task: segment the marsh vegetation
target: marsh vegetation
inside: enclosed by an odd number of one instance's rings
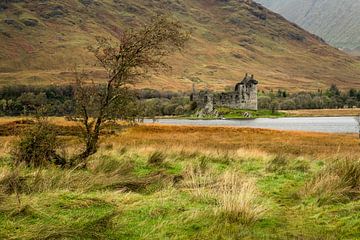
[[[43,166],[15,164],[11,149],[15,136],[1,137],[0,172],[0,230],[2,238],[41,239],[63,238],[86,239],[98,238],[103,239],[160,239],[164,238],[185,239],[251,238],[286,238],[355,239],[359,237],[360,218],[358,214],[359,208],[360,170],[358,140],[352,135],[320,134],[252,129],[200,127],[139,126],[101,138],[99,151],[88,159],[87,168],[60,168],[50,162]],[[64,136],[67,152],[77,151],[78,141],[76,137]]]

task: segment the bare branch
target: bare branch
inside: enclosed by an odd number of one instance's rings
[[[175,51],[183,48],[185,43],[189,39],[189,34],[184,31],[180,23],[165,16],[161,16],[153,19],[150,25],[146,25],[140,29],[125,31],[117,41],[102,37],[97,37],[97,46],[89,48],[93,53],[101,67],[106,71],[108,76],[105,83],[101,85],[97,85],[94,83],[88,83],[86,74],[77,75],[76,84],[76,96],[86,133],[86,148],[80,158],[85,158],[96,152],[97,148],[97,144],[103,122],[114,116],[118,116],[118,110],[123,108],[128,104],[133,101],[132,92],[128,87],[141,78],[145,76],[148,71],[165,70],[171,67],[166,63],[165,58]],[[90,118],[94,119],[91,123]]]

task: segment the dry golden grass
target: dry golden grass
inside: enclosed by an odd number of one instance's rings
[[[299,116],[297,117],[304,116],[359,116],[360,114],[360,108],[351,108],[347,109],[308,109],[298,110],[294,110],[280,111],[288,114],[291,116]]]
[[[79,124],[73,121],[69,121],[67,120],[63,117],[48,117],[47,120],[49,123],[61,126],[75,126],[79,125]],[[13,123],[19,121],[26,120],[30,120],[28,119],[34,120],[30,117],[0,117],[0,125],[5,124]]]
[[[236,172],[230,171],[225,172],[219,176],[214,172],[201,165],[194,165],[190,164],[183,175],[184,177],[182,184],[183,189],[191,193],[197,201],[210,203],[214,203],[214,213],[218,216],[230,222],[239,222],[243,224],[248,225],[256,221],[262,217],[266,209],[260,204],[259,195],[255,182],[247,178]]]
[[[259,194],[256,187],[256,184],[250,180],[242,177],[238,174],[234,172],[225,172],[221,178],[220,183],[218,189],[215,194],[219,200],[219,206],[217,210],[218,213],[225,216],[229,220],[236,222],[238,221],[244,224],[250,224],[254,222],[262,217],[266,209],[259,203],[258,196]]]
[[[252,154],[266,156],[262,153],[279,154],[279,153],[300,156],[313,156],[323,158],[342,156],[360,157],[360,141],[354,134],[338,134],[316,133],[293,131],[282,131],[262,129],[227,127],[204,127],[182,126],[146,125],[142,125],[137,127],[131,128],[117,136],[112,136],[102,139],[103,143],[112,143],[116,146],[127,146],[137,148],[146,146],[158,149],[170,149],[189,152],[201,152],[203,153],[207,151],[224,153],[225,152],[244,151],[244,155]],[[247,149],[246,151],[238,149]]]
[[[216,185],[216,176],[214,176],[212,172],[207,171],[201,166],[195,166],[191,164],[185,169],[184,176],[184,181],[182,182],[182,186],[185,190],[190,192],[197,200],[204,201],[208,201],[213,198],[212,197],[215,185]]]
[[[316,175],[312,180],[307,183],[302,191],[301,190],[301,195],[310,196],[316,197],[320,203],[342,202],[348,200],[359,199],[360,193],[360,161],[352,159],[339,159],[329,164]]]
[[[318,133],[295,131],[283,131],[263,129],[228,127],[173,126],[149,124],[136,126],[116,135],[103,136],[101,140],[101,144],[104,148],[110,146],[115,148],[124,147],[135,148],[150,154],[157,150],[170,153],[179,152],[189,154],[200,153],[206,155],[226,154],[230,157],[232,155],[243,159],[260,158],[267,160],[273,155],[284,154],[288,154],[298,156],[314,156],[318,158],[350,157],[353,158],[360,157],[360,141],[355,134],[340,134]],[[11,143],[15,137],[9,136],[7,137],[0,137],[0,154],[8,153],[10,149]],[[76,123],[67,121],[63,118],[49,118],[49,122],[59,126],[72,126],[78,124]],[[77,140],[72,137],[67,137],[67,142],[73,145],[74,151],[80,147]],[[9,123],[20,119],[21,118],[0,118],[0,125]]]
[[[0,156],[1,156],[10,152],[11,147],[12,143],[15,139],[16,138],[12,136],[2,137],[0,135]]]
[[[190,165],[186,170],[184,176],[184,180],[182,184],[185,190],[190,192],[196,200],[204,202],[215,202],[214,211],[216,215],[228,221],[235,222],[239,222],[243,224],[250,224],[261,218],[266,209],[260,204],[259,195],[255,182],[235,172],[227,171],[219,176],[209,170],[196,166]]]

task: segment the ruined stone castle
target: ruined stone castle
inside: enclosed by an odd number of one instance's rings
[[[212,113],[216,107],[227,107],[235,109],[256,110],[258,109],[257,96],[257,87],[258,81],[254,79],[254,76],[246,74],[243,80],[235,85],[234,91],[218,93],[210,92],[212,91],[204,90],[197,93],[194,88],[191,98],[191,101],[196,102],[198,108],[203,110],[206,113]]]

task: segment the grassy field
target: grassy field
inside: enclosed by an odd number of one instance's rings
[[[271,118],[286,117],[287,115],[286,113],[279,111],[272,112],[271,110],[263,110],[263,109],[255,111],[253,110],[243,110],[237,109],[223,108],[219,108],[218,111],[221,116],[227,119],[239,119],[248,118],[244,116],[246,115],[244,114],[250,114],[250,118]]]
[[[11,142],[17,137],[13,136],[0,137],[0,238],[9,239],[197,239],[360,239],[360,201],[359,197],[360,175],[360,140],[354,135],[327,134],[265,130],[259,129],[220,127],[202,127],[142,125],[102,138],[100,151],[90,159],[88,169],[61,169],[54,167],[39,169],[20,166],[13,169],[10,156]],[[79,145],[73,137],[62,137],[67,144],[67,152],[76,151]],[[64,120],[52,119],[55,124],[64,125]],[[1,124],[8,123],[11,119],[4,119]]]
[[[321,116],[319,117],[326,116],[359,116],[360,114],[360,108],[351,108],[347,109],[313,109],[295,110],[281,111],[282,113],[290,116],[303,117],[314,117]]]

